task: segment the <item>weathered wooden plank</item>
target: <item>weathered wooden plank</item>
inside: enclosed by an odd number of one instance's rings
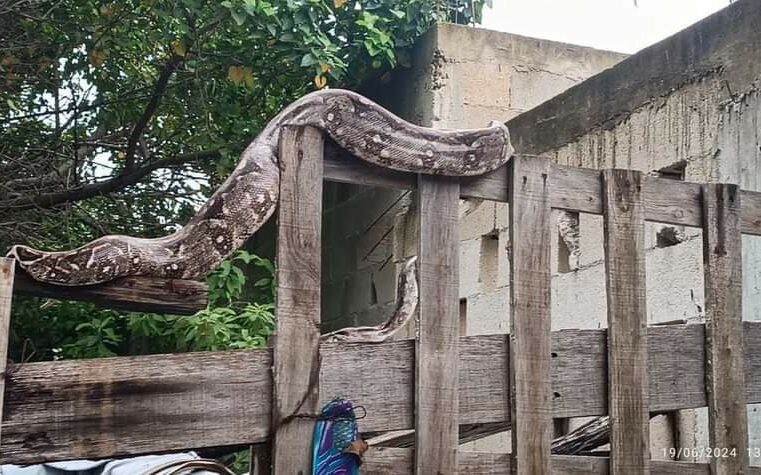
[[[10,365],[6,394],[6,407],[0,458],[7,463],[22,463],[83,458],[97,458],[185,449],[193,447],[235,445],[264,440],[269,435],[271,404],[271,350],[242,352],[195,353]]]
[[[729,474],[744,473],[748,467],[748,428],[744,386],[742,304],[742,277],[740,217],[740,195],[737,185],[721,184],[708,184],[703,186],[703,249],[705,290],[706,377],[709,424],[709,447],[733,450],[737,457],[715,457],[711,459],[712,472],[718,474]]]
[[[19,294],[57,299],[88,301],[106,307],[135,311],[180,314],[191,314],[206,308],[208,295],[206,283],[190,280],[132,277],[122,278],[109,283],[93,286],[71,287],[51,285],[35,281],[25,272],[17,272],[15,281],[14,292]]]
[[[608,383],[610,417],[611,471],[617,474],[650,473],[647,350],[647,315],[645,291],[645,256],[644,213],[641,172],[629,170],[606,170],[602,173],[604,204],[604,244],[608,326]]]
[[[11,307],[14,282],[15,260],[7,258],[0,258],[0,441],[2,441],[2,430],[4,399],[6,380],[7,359],[10,333]]]
[[[701,195],[700,183],[681,182],[657,177],[643,177],[642,184],[646,220],[674,224],[698,227],[702,226]],[[553,164],[551,176],[552,180],[551,201],[553,208],[596,214],[602,214],[603,202],[598,170],[564,166]],[[326,149],[325,180],[404,189],[411,189],[416,186],[415,175],[385,169],[364,162],[335,147]],[[461,178],[461,197],[484,199],[505,202],[509,200],[507,166],[482,176]],[[742,191],[741,229],[744,234],[761,235],[761,192]]]
[[[412,460],[414,455],[412,449],[400,448],[379,448],[371,447],[366,454],[362,470],[363,475],[394,475],[406,473],[411,473]],[[476,475],[511,475],[513,462],[509,454],[481,452],[459,451],[458,472]],[[608,475],[609,471],[609,461],[607,457],[576,456],[556,456],[551,456],[552,470],[552,475]],[[709,464],[669,461],[652,461],[653,472],[662,475],[707,475],[711,473]],[[756,475],[761,474],[761,469],[753,467],[749,473]]]
[[[281,133],[279,153],[281,171],[277,239],[277,325],[273,356],[274,361],[273,386],[273,465],[275,473],[283,474],[310,473],[311,438],[304,435],[312,432],[314,417],[318,412],[320,359],[319,354],[320,316],[322,181],[323,138],[320,130],[309,127],[286,127]]]
[[[459,230],[458,226],[459,194],[459,183],[453,179],[420,175],[418,185],[418,205],[420,224],[418,261],[420,288],[419,317],[416,342],[415,403],[416,451],[415,474],[439,474],[456,473],[458,437],[458,391],[459,291]]]
[[[34,363],[9,366],[0,458],[10,464],[81,458],[97,458],[215,446],[229,446],[264,442],[270,433],[272,349],[260,350]],[[379,344],[326,343],[321,346],[322,365],[319,381],[323,402],[341,394],[366,407],[368,416],[359,422],[363,433],[414,428],[414,340],[403,340]],[[703,324],[692,324],[648,328],[650,408],[653,412],[706,406],[704,331]],[[553,418],[604,415],[607,407],[606,330],[564,330],[553,333],[552,358]],[[509,422],[507,375],[508,342],[506,335],[460,337],[459,382],[460,425]],[[761,403],[761,322],[745,322],[743,331],[747,403]]]
[[[488,196],[490,200],[504,202],[509,201],[509,166],[505,166],[486,174],[473,177],[464,177],[460,178],[460,190],[462,198],[480,198]]]
[[[541,474],[550,472],[550,457],[552,433],[551,366],[551,307],[550,303],[551,281],[550,246],[551,241],[550,172],[550,160],[517,158],[512,161],[510,188],[511,199],[510,214],[510,289],[511,293],[509,373],[512,438],[512,448],[517,473]]]

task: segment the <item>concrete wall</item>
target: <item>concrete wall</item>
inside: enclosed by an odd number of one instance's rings
[[[416,45],[411,68],[398,70],[386,83],[369,85],[363,92],[399,115],[417,124],[441,128],[480,127],[492,120],[508,120],[623,59],[626,55],[543,40],[449,24],[440,24],[427,33]],[[349,185],[332,184],[327,187],[324,220],[324,239],[323,320],[329,329],[347,325],[376,323],[387,318],[394,301],[396,265],[403,257],[416,253],[416,221],[413,194]],[[463,282],[460,296],[470,298],[467,311],[473,315],[466,324],[476,328],[504,302],[504,275],[498,275],[499,243],[491,234],[505,227],[494,203],[462,202],[463,223],[461,236],[463,253],[483,248],[483,282]],[[463,268],[462,276],[469,275],[469,269]]]

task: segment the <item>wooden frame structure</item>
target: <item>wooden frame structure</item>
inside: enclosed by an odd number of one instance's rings
[[[247,351],[161,355],[7,365],[2,359],[0,457],[4,463],[26,463],[77,458],[98,458],[206,447],[270,443],[275,474],[309,473],[310,427],[321,403],[339,394],[350,398],[368,410],[359,427],[367,432],[416,429],[414,449],[370,448],[362,473],[621,473],[761,473],[748,465],[746,403],[761,403],[761,323],[741,322],[741,233],[761,235],[761,193],[738,190],[735,185],[702,185],[655,178],[625,170],[597,171],[559,166],[538,157],[514,157],[507,166],[485,176],[460,180],[395,172],[361,162],[324,140],[320,132],[309,127],[284,129],[279,152],[283,165],[278,230],[278,334],[274,348]],[[319,343],[321,195],[323,180],[416,189],[421,219],[419,240],[420,314],[417,339],[375,344]],[[458,198],[471,197],[510,202],[511,315],[509,335],[458,336]],[[550,330],[550,216],[552,208],[603,215],[609,330]],[[647,220],[703,228],[706,306],[706,324],[646,327],[644,225]],[[190,311],[203,305],[204,288],[193,282],[134,279],[92,289],[58,290],[19,278],[15,290],[45,296],[88,299],[127,308]],[[709,407],[711,447],[727,450],[728,456],[712,458],[711,464],[650,461],[648,423],[650,412]],[[601,415],[611,414],[611,458],[550,455],[552,418]],[[512,454],[458,452],[458,430],[465,426],[507,423],[512,427]],[[0,260],[0,352],[5,355],[14,276],[12,260]]]

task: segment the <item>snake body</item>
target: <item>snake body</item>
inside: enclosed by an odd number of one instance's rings
[[[438,130],[416,126],[401,119],[361,95],[345,90],[332,89],[311,93],[292,103],[270,122],[245,150],[236,169],[182,229],[165,237],[148,239],[119,235],[106,236],[69,251],[46,252],[19,245],[13,246],[9,253],[25,271],[38,281],[65,286],[94,285],[130,275],[190,279],[199,278],[235,251],[274,213],[278,199],[280,171],[277,157],[280,132],[284,126],[313,126],[320,129],[346,150],[364,160],[387,168],[414,173],[456,176],[479,175],[498,168],[509,159],[513,152],[506,125],[496,122],[483,129],[461,130]]]
[[[419,300],[419,292],[416,275],[416,257],[406,259],[398,276],[395,308],[390,318],[382,324],[374,326],[364,326],[343,328],[332,332],[321,335],[321,340],[325,342],[379,343],[388,340],[404,328],[416,313]]]

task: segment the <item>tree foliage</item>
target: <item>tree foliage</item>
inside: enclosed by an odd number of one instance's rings
[[[9,178],[0,189],[0,220],[4,225],[0,240],[67,247],[111,231],[152,236],[188,219],[197,203],[233,168],[243,147],[281,107],[313,88],[329,86],[352,87],[364,81],[378,81],[387,69],[407,62],[407,49],[442,9],[430,0],[227,0],[220,3],[200,0],[163,1],[157,0],[27,2],[0,0],[0,82],[0,173]],[[464,0],[449,0],[443,12],[468,21]]]
[[[484,0],[178,0],[66,0],[46,1],[0,0],[0,175],[0,251],[18,242],[46,249],[72,248],[105,234],[119,233],[149,237],[164,235],[186,222],[196,209],[234,167],[243,148],[276,112],[302,94],[323,87],[355,87],[361,83],[383,81],[388,70],[408,64],[409,47],[437,18],[469,23],[479,19]],[[272,272],[253,256],[240,255],[210,275],[211,287],[228,295],[191,319],[168,316],[126,315],[72,302],[43,302],[38,299],[18,300],[14,328],[16,358],[84,357],[145,351],[171,351],[224,348],[261,343],[273,301],[265,295],[258,305],[236,302],[235,289],[242,286],[239,265],[258,262],[271,286]]]

